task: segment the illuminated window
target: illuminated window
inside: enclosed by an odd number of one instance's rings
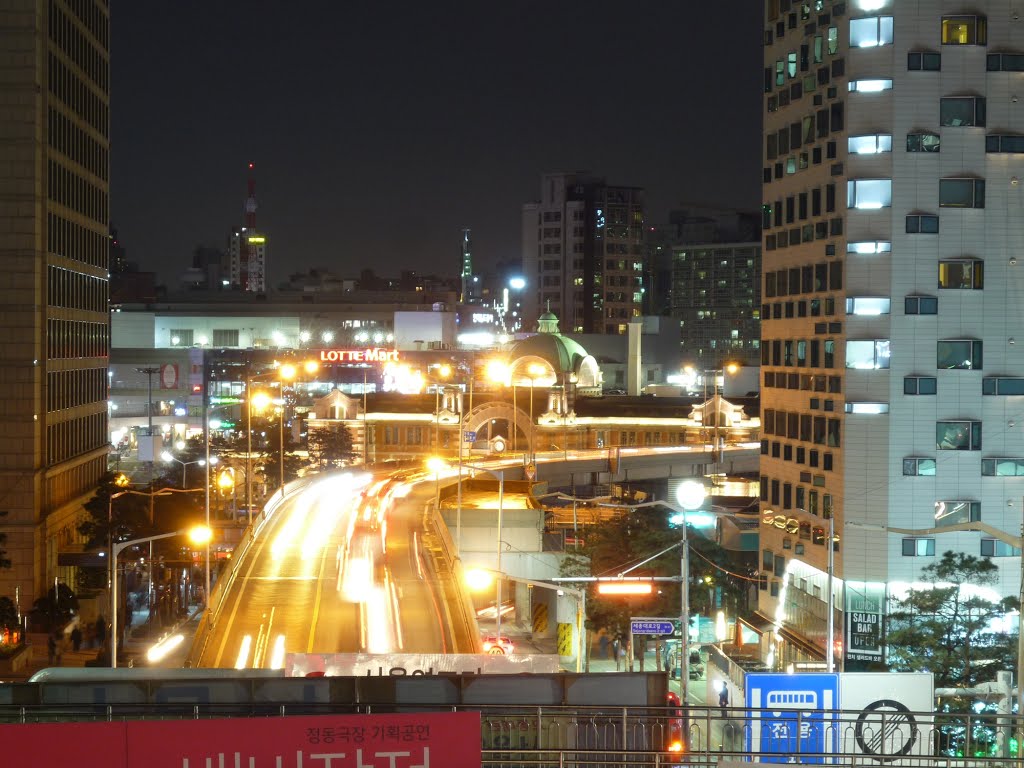
[[[889,298],[871,297],[851,297],[846,299],[846,311],[848,315],[876,316],[890,313],[891,302]]]
[[[944,289],[969,289],[978,290],[984,287],[984,262],[976,259],[966,259],[964,260],[954,260],[940,261],[938,267],[938,287]]]
[[[886,90],[891,90],[894,82],[890,79],[863,79],[861,80],[852,80],[848,82],[848,91],[853,92],[874,93]]]
[[[892,194],[892,179],[859,179],[848,181],[848,207],[860,209],[877,209],[891,206]]]
[[[890,340],[848,340],[846,346],[846,368],[866,370],[887,369],[890,367]]]
[[[983,16],[947,16],[942,18],[941,27],[941,41],[943,45],[987,45],[987,19]]]
[[[980,370],[983,366],[983,342],[979,340],[966,339],[958,340],[938,340],[937,345],[937,362],[936,367],[941,370]]]
[[[890,253],[892,249],[892,244],[888,241],[861,241],[857,242],[847,242],[847,253],[862,254]]]
[[[888,403],[871,402],[846,402],[844,406],[844,411],[849,414],[874,415],[889,413],[889,407]],[[826,454],[827,460],[831,454]],[[825,468],[830,469],[827,465]]]
[[[875,134],[863,136],[853,136],[848,138],[848,152],[851,154],[876,154],[890,152],[892,151],[892,138],[891,134]]]
[[[850,20],[850,46],[863,48],[889,44],[893,44],[893,16],[877,16]]]

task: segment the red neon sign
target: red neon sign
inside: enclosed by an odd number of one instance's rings
[[[399,351],[376,347],[378,348],[321,350],[320,355],[321,362],[360,363],[376,363],[399,362]]]
[[[446,713],[285,717],[270,718],[4,725],[4,749],[12,765],[74,766],[78,768],[127,768],[144,765],[148,768],[175,768],[208,766],[280,766],[286,768],[421,768],[439,767],[481,768],[480,714],[469,712]]]

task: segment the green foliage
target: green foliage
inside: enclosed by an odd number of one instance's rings
[[[972,687],[979,683],[994,680],[996,671],[1015,668],[1015,637],[991,631],[992,621],[1018,605],[1013,597],[996,602],[977,596],[966,596],[960,591],[963,585],[984,586],[996,583],[998,569],[990,560],[949,551],[937,562],[923,569],[922,580],[941,586],[910,590],[905,600],[897,601],[896,609],[889,612],[887,638],[890,668],[901,671],[926,671],[934,673],[935,687]]]
[[[90,516],[78,525],[78,532],[86,538],[85,549],[109,548],[111,538],[118,541],[145,536],[153,531],[149,523],[149,499],[144,496],[127,493],[110,502],[114,494],[123,493],[126,489],[117,486],[114,481],[115,475],[108,472],[101,480],[93,497],[83,505]]]
[[[343,425],[336,428],[325,428],[309,429],[307,439],[307,447],[312,466],[322,469],[342,466],[353,460],[353,443],[350,430]]]

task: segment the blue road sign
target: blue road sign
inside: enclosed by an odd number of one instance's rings
[[[463,438],[464,442],[469,443],[474,443],[477,438],[477,431],[467,431],[469,430],[463,432]]]
[[[782,674],[766,673],[748,673],[746,677],[746,703],[750,711],[750,726],[747,730],[747,749],[762,762],[793,762],[792,758],[801,763],[824,763],[826,754],[834,754],[838,748],[838,725],[835,712],[839,706],[839,676],[835,674],[815,673]],[[766,757],[777,753],[778,758]]]
[[[630,629],[631,634],[644,635],[671,635],[674,631],[674,624],[671,619],[653,618],[631,618]]]

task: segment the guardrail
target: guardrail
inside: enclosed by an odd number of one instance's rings
[[[480,652],[480,633],[471,601],[467,589],[456,589],[454,596],[448,588],[450,584],[465,585],[465,576],[462,563],[448,529],[441,516],[439,509],[431,501],[426,505],[424,513],[424,545],[431,558],[437,581],[443,591],[446,605],[453,605],[458,607],[458,621],[471,647],[456,649],[463,653],[473,653]]]
[[[406,712],[475,711],[481,716],[481,744],[484,768],[503,766],[562,766],[611,768],[615,766],[709,766],[736,761],[754,761],[853,766],[881,765],[938,768],[997,768],[1022,765],[1019,751],[1024,734],[1024,718],[1002,714],[913,713],[896,709],[866,717],[863,712],[725,709],[713,708],[466,705],[452,706],[294,702],[265,701],[242,704],[42,704],[30,706],[0,705],[0,722],[53,722],[143,719],[249,717]]]

